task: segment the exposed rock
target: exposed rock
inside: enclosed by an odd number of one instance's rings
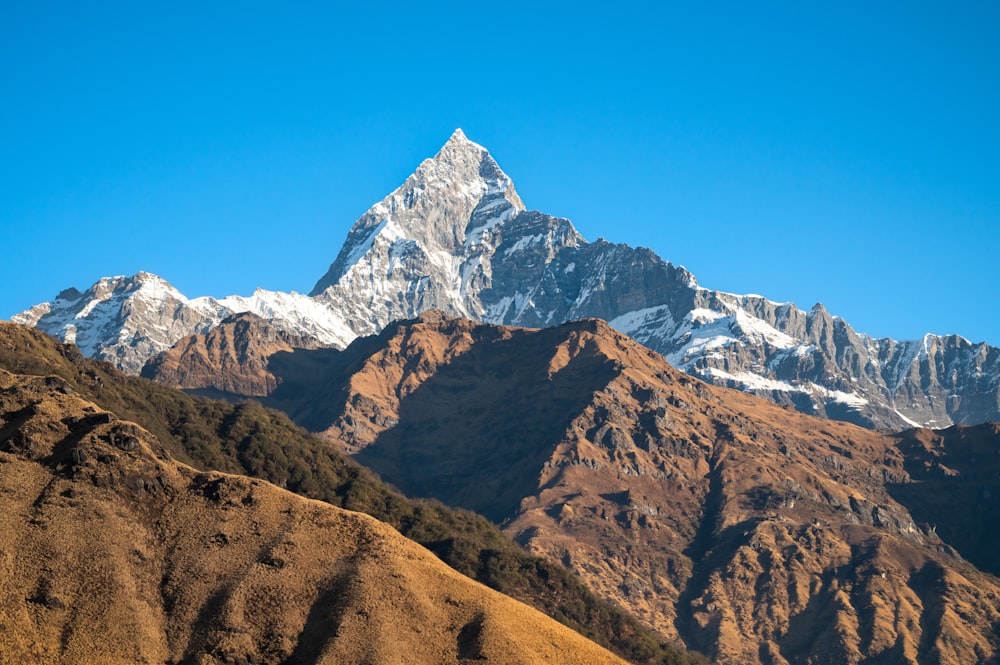
[[[75,289],[64,290],[53,302],[43,303],[12,317],[13,322],[37,327],[67,343],[75,344],[87,356],[109,361],[125,372],[138,375],[145,363],[186,336],[205,333],[233,313],[252,312],[266,318],[274,328],[299,337],[305,336],[321,345],[343,345],[355,336],[337,315],[308,297],[293,292],[289,294],[258,289],[251,297],[230,296],[219,300],[209,297],[189,299],[160,277],[141,271],[132,277],[110,277],[101,279],[82,294]]]
[[[151,359],[143,369],[142,375],[150,378],[155,377],[161,382],[189,389],[211,389],[219,392],[250,396],[266,396],[277,387],[278,380],[268,369],[268,357],[280,352],[289,352],[296,348],[313,349],[323,346],[314,339],[279,330],[257,315],[250,313],[241,313],[227,317],[205,334],[185,338],[183,342]]]

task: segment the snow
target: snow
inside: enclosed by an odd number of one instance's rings
[[[103,298],[96,296],[88,301],[84,307],[73,318],[82,319],[88,318],[94,310],[96,308],[110,298],[110,294],[108,294]]]
[[[912,427],[922,427],[921,424],[909,418],[904,415],[898,410],[894,410],[895,414],[899,416],[904,422]]]
[[[139,285],[136,291],[142,293],[143,297],[153,300],[157,300],[161,301],[171,298],[185,303],[189,300],[175,288],[157,275],[141,272],[135,276],[134,280]]]
[[[772,346],[779,349],[790,349],[800,345],[799,341],[779,331],[762,320],[752,316],[738,309],[735,315],[735,324],[749,337],[755,341],[763,340]]]
[[[524,249],[534,244],[544,241],[546,238],[546,234],[542,233],[523,237],[518,240],[509,248],[505,249],[504,254],[506,256]]]
[[[929,333],[924,335],[920,342],[920,349],[917,357],[920,359],[925,359],[929,357],[931,352],[931,347],[939,338],[936,336]]]
[[[742,386],[744,390],[756,390],[786,392],[809,392],[801,387],[797,387],[789,383],[746,372],[741,372],[734,374],[729,373],[717,368],[708,368],[700,373],[709,375],[716,379],[733,382]]]
[[[856,393],[849,393],[837,390],[829,389],[814,383],[810,383],[814,392],[824,396],[830,400],[857,408],[859,408],[869,403],[867,399]]]
[[[220,320],[231,313],[251,312],[271,321],[276,327],[295,334],[312,336],[327,345],[345,346],[356,336],[343,318],[317,299],[295,293],[287,293],[257,289],[251,297],[230,296],[217,301],[226,311],[219,315]]]
[[[703,376],[708,375],[715,379],[737,384],[744,390],[771,391],[790,393],[804,393],[858,408],[868,404],[868,400],[858,394],[829,389],[814,383],[803,385],[797,385],[747,372],[730,373],[717,368],[708,368],[700,372]]]
[[[483,257],[480,255],[476,255],[462,263],[460,267],[460,292],[462,297],[462,301],[466,302],[471,296],[476,295],[469,292],[469,285],[472,279],[483,266]]]
[[[897,361],[891,366],[894,371],[894,375],[889,385],[893,395],[903,383],[908,375],[913,363],[917,361],[920,351],[920,343],[916,342],[901,342],[900,347],[905,350],[897,356]]]
[[[794,305],[795,303],[774,301],[762,295],[753,293],[739,294],[721,291],[716,291],[695,285],[693,288],[697,290],[716,294],[726,300],[730,300],[745,307],[750,300],[765,302],[775,307]]]
[[[734,344],[743,344],[740,340],[732,334],[731,325],[735,319],[722,313],[702,308],[697,308],[690,311],[673,332],[673,340],[679,342],[686,339],[680,349],[665,356],[668,361],[677,368],[687,369],[696,358],[706,355],[716,349],[727,347]]]
[[[390,221],[390,217],[386,216],[375,226],[363,240],[355,245],[352,249],[346,260],[346,265],[354,265],[357,261],[371,250],[375,240]]]
[[[498,199],[485,208],[480,209],[480,211],[491,209],[505,204],[508,206],[498,214],[490,217],[481,224],[471,229],[467,234],[465,243],[466,247],[471,247],[482,243],[484,238],[488,231],[505,222],[517,214],[518,210],[502,197]]]
[[[684,317],[684,321],[694,324],[707,324],[715,322],[721,319],[727,318],[726,314],[713,310],[702,308],[694,308]]]
[[[514,324],[524,312],[528,306],[532,304],[531,298],[530,294],[518,293],[513,296],[506,296],[502,298],[496,303],[487,308],[483,315],[483,320],[490,323],[499,324]],[[507,316],[513,310],[513,316]]]
[[[624,314],[608,322],[611,327],[624,333],[631,335],[633,331],[638,331],[651,324],[659,326],[669,327],[673,325],[672,315],[667,305],[655,306],[657,307],[645,308]]]

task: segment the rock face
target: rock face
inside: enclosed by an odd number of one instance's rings
[[[269,367],[283,380],[264,402],[287,410],[303,425],[324,435],[412,496],[429,496],[486,514],[531,551],[556,559],[665,635],[724,663],[915,662],[958,663],[991,662],[996,656],[994,627],[1000,619],[1000,588],[996,574],[991,537],[960,532],[979,529],[991,532],[1000,504],[1000,431],[993,425],[934,434],[920,429],[895,436],[807,416],[745,393],[712,386],[675,370],[662,357],[594,319],[541,330],[487,326],[430,312],[413,321],[391,324],[379,336],[357,340],[345,350],[294,351]]]
[[[0,574],[5,590],[0,596],[2,662],[405,663],[620,663],[624,662],[541,614],[465,578],[386,525],[371,518],[299,497],[262,481],[218,473],[201,473],[171,460],[151,434],[81,399],[60,379],[16,376],[0,369]]]
[[[909,342],[870,338],[818,305],[808,312],[758,296],[730,294],[701,288],[691,274],[643,248],[583,239],[570,221],[526,209],[508,177],[484,148],[470,141],[458,129],[433,159],[425,160],[400,187],[357,220],[333,263],[308,296],[259,291],[251,298],[186,299],[170,287],[160,287],[158,299],[132,298],[126,285],[141,278],[102,280],[85,294],[66,291],[53,303],[39,305],[14,319],[66,339],[76,339],[87,354],[109,359],[125,370],[137,374],[143,363],[187,334],[203,333],[230,312],[253,311],[288,333],[313,336],[325,344],[343,348],[353,338],[377,333],[392,321],[414,317],[430,309],[489,323],[542,328],[581,318],[599,318],[668,358],[673,365],[709,382],[754,393],[808,413],[876,428],[897,429],[917,425],[935,427],[1000,420],[1000,349],[954,336],[932,336]]]

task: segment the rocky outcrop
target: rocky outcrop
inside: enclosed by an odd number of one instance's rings
[[[973,565],[989,547],[945,534],[937,524],[946,521],[935,478],[949,474],[971,482],[975,493],[951,492],[947,513],[985,516],[982,492],[999,472],[997,430],[985,427],[975,455],[982,468],[949,464],[938,434],[885,435],[848,424],[810,417],[741,392],[714,387],[673,369],[662,357],[594,319],[541,330],[478,325],[430,311],[416,320],[391,324],[379,336],[358,340],[345,350],[294,351],[280,367],[313,369],[282,374],[283,381],[265,402],[285,409],[411,495],[432,497],[486,514],[527,549],[558,561],[665,635],[724,663],[895,662],[985,663],[996,656],[993,627],[1000,618],[1000,583]],[[959,524],[975,528],[975,518],[962,517]]]
[[[5,662],[394,663],[462,663],[484,660],[508,663],[620,663],[624,662],[540,613],[465,578],[390,527],[364,515],[301,498],[262,481],[218,473],[202,473],[171,460],[151,434],[79,398],[62,379],[16,376],[0,370],[0,574],[5,586],[0,598],[0,659]]]

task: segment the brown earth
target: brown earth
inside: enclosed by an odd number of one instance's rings
[[[154,435],[84,400],[61,378],[19,376],[0,371],[0,663],[50,662],[151,663],[441,663],[504,662],[618,663],[622,661],[541,614],[459,575],[426,551],[375,519],[303,498],[259,480],[219,473],[204,473],[172,460]]]
[[[804,415],[741,392],[709,386],[670,367],[663,358],[594,319],[542,330],[491,327],[429,313],[353,344],[345,351],[278,353],[268,366],[283,381],[266,400],[348,452],[412,496],[430,496],[486,514],[526,547],[562,563],[665,635],[727,663],[981,663],[997,661],[1000,619],[1000,581],[972,564],[995,573],[1000,437],[995,425],[933,433],[920,430],[893,436]]]

